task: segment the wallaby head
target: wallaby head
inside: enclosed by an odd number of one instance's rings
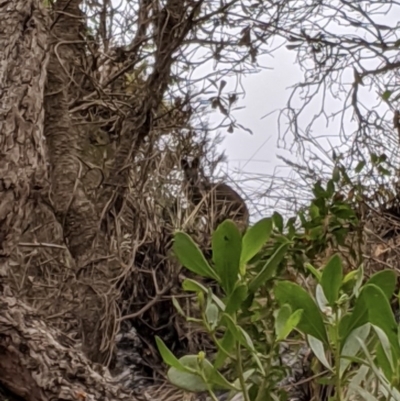
[[[200,160],[196,157],[191,163],[185,159],[181,159],[181,164],[184,174],[184,181],[187,191],[188,200],[197,205],[201,202],[206,204],[202,211],[214,218],[216,225],[228,218],[240,223],[244,227],[248,225],[249,219],[249,214],[248,209],[244,200],[235,190],[225,183],[212,183],[200,175]]]
[[[186,159],[181,159],[181,167],[184,173],[185,182],[191,185],[198,185],[200,182],[200,177],[199,173],[200,161],[198,157],[195,157],[192,162],[190,162]]]

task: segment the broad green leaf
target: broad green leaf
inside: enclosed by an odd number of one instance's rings
[[[188,372],[188,370],[173,354],[164,343],[161,339],[160,337],[156,336],[155,338],[158,350],[159,350],[160,354],[162,357],[164,362],[168,365],[175,368],[177,370],[183,372]]]
[[[360,349],[360,344],[358,338],[365,342],[370,332],[370,328],[371,328],[370,324],[366,324],[353,330],[347,338],[341,351],[340,370],[340,376],[342,377],[345,372],[347,368],[351,363],[351,359],[348,357],[352,357],[356,356]]]
[[[357,165],[355,169],[356,174],[357,173],[360,173],[364,167],[365,167],[366,163],[365,161],[360,161]]]
[[[381,343],[378,343],[377,347],[376,348],[376,358],[373,362],[375,366],[379,367],[379,368],[383,373],[386,379],[390,382],[392,381],[394,374],[393,370],[392,369],[392,362],[388,360],[387,356],[385,352]]]
[[[343,280],[343,284],[344,284],[351,281],[355,281],[357,278],[358,270],[353,270],[346,274]]]
[[[206,287],[194,280],[190,279],[185,279],[182,284],[182,288],[186,291],[195,292],[200,292],[207,293],[208,291]]]
[[[237,391],[240,389],[230,383],[219,373],[207,359],[204,359],[200,361],[197,355],[188,355],[179,359],[179,361],[185,368],[194,372],[198,372],[197,374],[193,373],[192,374],[180,371],[173,368],[169,369],[168,373],[168,377],[171,382],[177,386],[192,392],[203,391],[207,390],[206,383],[208,383],[211,388],[217,387],[215,388],[226,390],[233,390]],[[200,376],[201,371],[205,375],[206,384]]]
[[[204,392],[208,390],[207,386],[203,380],[199,375],[180,371],[171,366],[167,373],[168,380],[175,386],[189,392]]]
[[[242,284],[237,285],[233,291],[230,295],[226,304],[225,312],[229,314],[235,313],[240,307],[242,303],[246,298],[248,293],[246,284],[240,283]]]
[[[210,267],[203,254],[194,242],[190,236],[183,232],[176,232],[174,238],[173,250],[179,261],[179,262],[189,270],[201,276],[211,278],[219,281],[219,278],[215,271]]]
[[[209,303],[206,308],[205,314],[208,322],[212,330],[214,330],[216,327],[218,323],[219,319],[219,311],[218,307],[214,304],[213,303]]]
[[[316,287],[316,291],[315,295],[316,301],[321,312],[325,314],[327,310],[327,308],[331,308],[329,307],[329,303],[326,297],[322,287],[319,283]]]
[[[383,100],[389,100],[390,96],[392,95],[392,91],[388,90],[384,91],[386,92],[383,92],[382,97]]]
[[[224,322],[227,326],[229,331],[231,331],[232,334],[236,340],[250,351],[253,352],[255,351],[253,342],[247,332],[246,332],[239,326],[234,321],[231,317],[231,316],[225,314],[224,317]]]
[[[349,315],[343,317],[340,323],[340,333],[343,344],[351,332],[359,327],[363,326],[364,324],[368,323],[368,313],[367,306],[364,300],[365,296],[364,289],[361,291],[359,296],[356,300],[353,312]]]
[[[394,371],[394,367],[393,358],[392,348],[388,337],[384,331],[376,325],[372,325],[372,327],[377,335],[379,339],[379,344],[384,352],[386,358],[388,363],[389,363],[391,371]]]
[[[335,192],[335,184],[333,180],[332,179],[328,181],[327,186],[327,192],[328,198],[332,198]]]
[[[343,276],[343,272],[342,263],[340,257],[336,254],[331,257],[331,258],[323,269],[321,279],[321,285],[323,289],[325,295],[330,305],[333,307],[339,296],[339,290],[342,284]]]
[[[275,315],[275,329],[277,336],[277,341],[281,341],[286,339],[289,334],[291,333],[294,328],[296,328],[302,317],[303,310],[299,309],[292,313],[290,306],[288,304],[284,304],[278,311]]]
[[[242,241],[241,235],[236,225],[230,220],[226,220],[221,224],[220,224],[213,234],[212,241],[212,247],[213,259],[215,266],[215,270],[220,278],[220,282],[222,287],[228,295],[232,292],[234,286],[238,279],[240,264]]]
[[[281,306],[288,303],[294,311],[302,308],[303,312],[300,322],[297,326],[299,330],[320,340],[324,343],[327,343],[327,335],[321,314],[315,302],[307,292],[307,291],[298,285],[289,281],[282,281],[277,283],[274,290],[276,298]]]
[[[400,326],[398,323],[398,342],[400,346]]]
[[[388,299],[383,291],[379,287],[374,284],[368,284],[363,288],[362,292],[365,293],[364,301],[366,304],[368,312],[368,319],[370,323],[377,326],[382,329],[387,336],[394,351],[394,355],[396,359],[400,359],[400,347],[397,340],[397,325]]]
[[[275,310],[273,314],[275,319],[274,324],[276,333],[278,338],[280,337],[280,333],[284,330],[285,325],[289,318],[292,313],[292,310],[289,304],[284,304],[277,310]]]
[[[284,224],[282,216],[279,213],[275,212],[274,212],[272,217],[273,221],[273,222],[275,226],[281,234],[282,232],[283,234],[283,228]]]
[[[345,275],[345,276],[342,283],[342,291],[346,293],[347,294],[354,294],[354,291],[359,271],[358,269],[352,271]]]
[[[247,263],[261,250],[263,246],[269,239],[272,231],[273,225],[271,218],[266,218],[259,221],[247,230],[243,238],[242,242],[241,265]]]
[[[332,180],[336,183],[338,183],[340,180],[340,170],[336,165],[333,170],[332,176]]]
[[[392,378],[392,372],[385,371],[386,367],[390,370],[390,366],[388,365],[384,367],[381,365],[380,358],[380,354],[382,354],[386,360],[384,352],[380,344],[378,346],[376,350],[377,359],[379,362],[377,367],[376,360],[372,356],[369,351],[366,345],[363,341],[359,340],[360,344],[369,363],[369,370],[372,370],[375,376],[375,378],[379,380],[380,384],[382,384],[382,392],[385,392],[385,390],[393,396],[394,395],[392,390],[396,390],[392,387],[391,389],[388,383]],[[385,377],[381,376],[383,371]],[[395,395],[394,400],[398,399]]]
[[[321,363],[328,369],[332,371],[332,368],[328,361],[326,357],[323,342],[313,336],[309,335],[307,337],[310,347],[314,354]]]
[[[254,279],[250,282],[249,287],[249,292],[254,293],[268,280],[274,276],[277,268],[279,264],[283,259],[291,243],[285,243],[281,245],[269,259]]]
[[[383,270],[372,275],[365,285],[374,284],[381,289],[388,299],[390,300],[394,292],[396,284],[396,273],[392,270]]]

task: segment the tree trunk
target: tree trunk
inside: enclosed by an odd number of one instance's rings
[[[35,190],[43,186],[46,175],[46,162],[44,146],[43,123],[44,119],[43,98],[48,58],[47,49],[46,17],[40,5],[40,0],[24,0],[0,2],[0,46],[1,50],[0,55],[0,263],[2,274],[6,273],[9,257],[19,241],[22,232],[26,229],[31,211],[29,199],[34,195]]]
[[[51,278],[56,277],[49,286],[43,286],[42,291],[56,290],[57,299],[47,298],[63,307],[70,300],[70,308],[82,325],[83,350],[92,362],[109,363],[114,337],[118,330],[118,279],[123,268],[120,255],[113,253],[107,233],[100,229],[101,218],[98,206],[89,199],[81,180],[81,162],[78,154],[80,135],[74,124],[76,116],[70,112],[71,99],[76,95],[81,96],[83,88],[79,88],[80,58],[85,51],[82,47],[82,33],[86,28],[82,22],[81,0],[58,0],[55,4],[54,20],[50,22],[41,0],[0,1],[0,141],[0,383],[16,394],[30,401],[53,399],[101,398],[106,400],[130,398],[128,394],[112,386],[111,379],[103,379],[93,368],[84,355],[72,348],[68,349],[72,344],[31,309],[31,303],[12,286],[10,277],[30,279],[23,255],[17,264],[14,259],[15,254],[24,254],[18,247],[25,233],[30,234],[29,225],[38,203],[45,203],[52,218],[62,233],[61,244],[50,243],[64,249],[68,259]],[[147,81],[146,102],[127,117],[135,123],[130,137],[126,132],[118,154],[125,154],[125,158],[118,159],[113,171],[118,185],[122,187],[129,175],[119,165],[129,163],[135,156],[135,152],[152,130],[152,116],[161,102],[168,85],[174,53],[191,27],[194,12],[186,19],[186,10],[178,0],[167,0],[166,21],[162,22],[154,72]],[[178,35],[174,34],[173,25],[180,25],[181,19],[186,21]],[[47,271],[38,266],[39,274],[45,275]],[[60,309],[61,319],[67,319]]]
[[[106,370],[99,365],[93,364],[86,359],[83,354],[72,348],[71,340],[60,332],[47,326],[32,309],[18,300],[14,297],[5,295],[4,291],[0,296],[0,383],[17,395],[28,401],[76,400],[87,401],[93,400],[116,401],[137,399],[114,383]]]
[[[114,255],[110,255],[106,235],[99,229],[100,216],[95,206],[88,198],[81,181],[81,163],[78,157],[78,148],[80,144],[79,132],[71,120],[68,104],[72,97],[81,94],[77,83],[80,74],[82,54],[82,34],[85,28],[80,5],[83,0],[59,0],[54,7],[56,11],[51,33],[52,37],[45,103],[45,130],[49,151],[49,159],[51,167],[51,201],[58,221],[62,225],[65,239],[74,261],[75,273],[77,277],[76,296],[80,303],[75,314],[81,325],[84,350],[91,360],[107,364],[111,358],[113,335],[116,331],[116,309],[114,305],[118,294],[112,284],[112,279],[118,275],[120,265]],[[102,318],[109,313],[107,319]]]

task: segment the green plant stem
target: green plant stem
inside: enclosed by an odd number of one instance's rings
[[[206,384],[206,387],[207,385],[207,390],[209,393],[213,401],[219,401],[217,397],[212,390],[210,385]],[[203,376],[203,381],[206,383],[207,383],[207,379],[204,377]]]
[[[267,362],[264,367],[265,372],[269,372],[271,367],[271,362],[273,357],[275,346],[275,342],[272,342],[270,349],[267,356]],[[264,376],[258,390],[258,393],[256,398],[255,401],[262,401],[262,399],[266,385],[268,379]]]
[[[250,401],[250,399],[244,377],[241,354],[241,348],[239,342],[237,345],[237,366],[239,379],[240,383],[243,393],[244,401]]]
[[[335,345],[334,343],[335,349],[335,372],[336,378],[335,376],[336,390],[336,399],[337,401],[341,401],[342,399],[342,385],[340,371],[340,355],[341,357],[339,330],[339,319],[338,314],[336,311],[335,324]]]

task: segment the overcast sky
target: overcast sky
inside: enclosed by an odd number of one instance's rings
[[[233,177],[234,183],[243,189],[249,197],[254,199],[263,191],[267,192],[272,180],[265,179],[266,175],[293,176],[292,170],[284,166],[282,161],[275,157],[279,154],[294,161],[298,159],[297,155],[278,147],[278,113],[280,109],[284,108],[292,90],[291,86],[304,80],[303,73],[295,60],[296,52],[289,50],[284,46],[273,53],[273,57],[264,57],[258,61],[261,65],[271,68],[247,77],[242,80],[246,94],[237,104],[246,108],[234,113],[237,121],[253,131],[253,135],[241,130],[237,130],[232,134],[222,131],[225,139],[220,148],[226,151],[228,162],[221,173]],[[318,136],[318,143],[331,155],[331,146],[347,146],[339,140],[340,120],[340,115],[327,125],[322,119],[315,124],[312,135]],[[325,99],[325,109],[331,112],[342,110],[346,96],[350,94],[354,78],[352,66],[342,75],[342,81],[349,93],[343,93],[340,99],[335,99],[328,92]],[[382,93],[378,93],[377,88],[369,88],[364,86],[359,88],[359,98],[367,108],[374,108],[381,115],[388,111],[387,104],[382,104],[377,108]],[[310,123],[313,113],[317,113],[321,106],[322,96],[317,96],[309,106],[306,113],[300,121],[302,130]],[[391,10],[390,15],[382,15],[374,21],[387,25],[399,27],[400,6]],[[263,215],[272,213],[269,207],[262,209],[262,204],[269,205],[276,203],[268,200],[268,195],[262,200],[255,200],[253,210],[256,219]],[[345,114],[344,127],[347,133],[351,134],[357,127],[351,107]],[[363,62],[364,68],[372,69],[377,67],[377,60],[372,58]],[[211,116],[210,121],[216,124],[221,120],[221,115],[215,111]],[[338,27],[338,34],[340,30],[347,29],[342,33],[351,33],[363,36],[364,31],[358,32],[354,30],[350,32],[348,28]],[[231,79],[231,87],[234,88],[234,81]],[[288,140],[293,142],[293,138],[289,136]],[[255,209],[259,205],[258,214]],[[261,118],[269,113],[267,118]],[[320,152],[321,157],[325,156]]]
[[[262,210],[262,204],[271,205],[267,195],[264,199],[256,199],[260,193],[267,192],[271,182],[266,177],[274,174],[280,176],[294,175],[277,157],[277,153],[295,161],[298,155],[278,147],[278,111],[284,107],[291,93],[290,87],[296,83],[303,81],[303,73],[295,60],[296,52],[287,50],[285,46],[273,52],[273,56],[260,57],[257,63],[269,69],[242,78],[241,82],[246,92],[237,102],[237,106],[246,106],[241,110],[233,113],[239,123],[252,130],[253,136],[244,130],[236,129],[231,135],[224,130],[219,131],[225,138],[220,148],[225,151],[229,161],[219,174],[227,176],[234,188],[243,190],[249,199],[249,206],[253,205],[252,212],[259,216],[269,214],[269,210]],[[340,117],[327,126],[325,121],[320,121],[314,125],[312,134],[319,137],[318,144],[328,151],[332,145],[340,145],[339,135]],[[399,26],[400,5],[392,8],[389,14],[374,18],[375,22],[393,26]],[[305,114],[299,122],[303,130],[321,106],[322,96],[317,96],[309,106]],[[380,94],[361,86],[359,95],[367,107],[375,105]],[[335,33],[365,35],[365,29],[358,32],[333,20],[330,27]],[[328,94],[325,103],[326,109],[333,112],[343,109],[344,98],[335,100]],[[193,75],[195,79],[216,71],[211,61],[197,69]],[[345,115],[345,129],[349,134],[355,130],[355,123],[352,119],[352,109]],[[353,80],[353,70],[349,67],[342,78],[346,82],[349,94]],[[210,123],[217,125],[223,117],[219,112],[213,111],[210,116]],[[223,92],[235,91],[236,82],[234,77],[227,79],[228,83]],[[113,5],[123,10],[126,6],[125,0],[112,0]],[[374,69],[374,58],[363,65]],[[376,111],[387,111],[387,107],[384,105]],[[196,57],[202,58],[200,50]],[[288,142],[294,142],[289,135]],[[274,48],[279,44],[275,41]],[[267,118],[261,118],[269,113]],[[324,157],[321,152],[320,157]]]

